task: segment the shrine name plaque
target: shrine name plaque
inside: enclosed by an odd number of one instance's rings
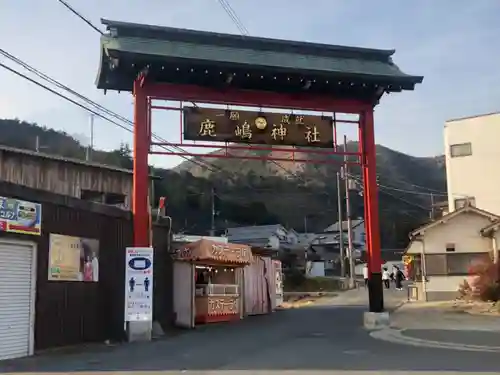
[[[196,141],[224,142],[254,144],[300,146],[324,148],[334,148],[332,117],[322,116],[276,113],[264,113],[253,111],[230,110],[194,107],[184,107],[183,111],[184,125],[184,139]]]

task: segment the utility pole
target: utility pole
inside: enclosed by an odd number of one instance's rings
[[[41,150],[41,149],[45,149],[49,147],[41,145],[40,140],[40,138],[37,134],[35,141],[35,150],[38,154]]]
[[[210,236],[215,236],[215,219],[216,215],[215,206],[215,190],[212,186],[211,191],[211,225]]]
[[[342,204],[341,189],[340,178],[340,174],[338,171],[336,174],[337,183],[338,207],[338,221],[340,237],[339,238],[340,257],[341,263],[341,277],[345,277],[345,257],[344,252],[343,229],[343,225]]]
[[[354,251],[353,247],[352,228],[352,222],[350,206],[350,181],[348,167],[347,159],[347,155],[344,155],[344,164],[343,169],[345,182],[346,206],[346,211],[348,231],[348,251],[349,267],[349,271],[350,287],[353,288],[354,286],[354,271],[355,273],[353,255]],[[344,152],[348,151],[347,150],[347,136],[344,135]]]
[[[430,216],[430,220],[434,220],[435,216],[435,206],[434,197],[433,193],[430,193],[431,207]]]
[[[304,233],[307,233],[307,215],[305,215],[304,218]]]
[[[90,114],[89,122],[90,128],[90,142],[86,150],[86,161],[91,161],[92,159],[92,154],[94,139],[94,115],[92,114]]]

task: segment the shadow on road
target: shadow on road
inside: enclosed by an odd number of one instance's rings
[[[278,372],[288,370],[305,371],[326,370],[331,374],[355,371],[378,371],[382,373],[401,372],[429,372],[452,371],[464,373],[500,372],[500,362],[496,353],[462,352],[443,349],[421,348],[379,341],[371,338],[361,325],[364,306],[338,303],[334,306],[326,305],[305,307],[301,309],[280,311],[272,315],[249,318],[240,322],[206,327],[174,337],[148,343],[119,345],[113,348],[62,355],[44,355],[21,360],[0,362],[0,373],[68,373],[86,372],[93,374],[112,372],[135,373],[172,371],[176,372],[197,371],[269,371]]]

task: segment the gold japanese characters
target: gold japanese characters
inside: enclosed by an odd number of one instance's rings
[[[331,118],[319,116],[289,114],[269,113],[263,114],[258,112],[215,109],[192,107],[185,107],[184,112],[184,139],[198,141],[203,140],[215,142],[226,142],[276,145],[290,145],[329,148],[333,148],[333,131]]]

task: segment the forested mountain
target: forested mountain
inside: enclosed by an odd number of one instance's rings
[[[206,234],[211,225],[211,192],[214,188],[217,214],[216,227],[221,230],[228,226],[280,223],[298,230],[319,231],[337,220],[337,198],[336,175],[340,165],[319,165],[284,162],[272,163],[253,160],[202,159],[201,163],[210,163],[211,170],[188,161],[171,170],[153,169],[153,173],[163,178],[155,184],[155,196],[167,196],[168,212],[173,218],[174,230],[190,233]],[[387,247],[400,247],[406,245],[408,232],[426,220],[430,210],[430,197],[425,191],[446,191],[444,163],[442,157],[428,158],[413,157],[378,145],[377,154],[377,170],[380,186],[380,209],[383,245]],[[0,144],[34,150],[38,136],[41,152],[84,159],[86,149],[73,137],[65,133],[17,120],[0,120]],[[128,168],[132,167],[130,148],[125,144],[113,152],[93,151],[93,161]],[[353,215],[363,216],[362,196],[358,192],[351,192]],[[354,176],[359,176],[359,168],[352,167],[350,171]],[[355,150],[357,143],[350,143],[347,148]],[[407,191],[422,192],[424,194],[411,194]],[[244,151],[250,153],[259,151]]]

